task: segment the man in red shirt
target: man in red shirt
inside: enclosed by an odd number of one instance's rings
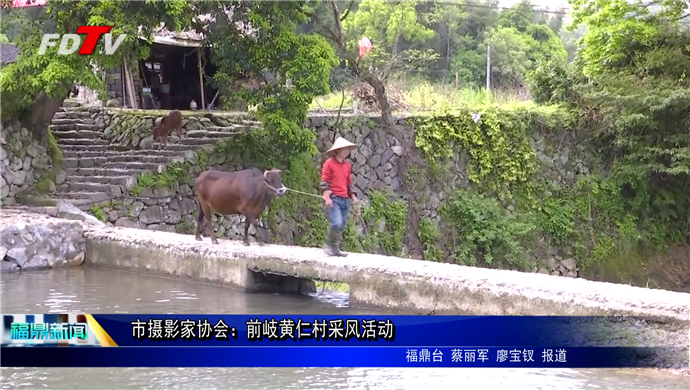
[[[327,255],[345,257],[347,254],[340,250],[340,244],[343,238],[342,234],[346,226],[351,202],[357,202],[357,197],[352,189],[351,174],[351,163],[345,160],[351,150],[355,149],[356,145],[340,137],[335,140],[333,146],[326,152],[332,155],[324,163],[322,170],[322,177],[320,187],[323,192],[323,198],[327,207],[330,221],[330,226],[327,235],[325,251]]]

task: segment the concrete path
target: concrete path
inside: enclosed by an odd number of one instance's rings
[[[350,284],[351,303],[358,306],[377,307],[429,314],[522,315],[637,315],[661,321],[676,320],[690,323],[690,294],[539,274],[478,268],[369,254],[351,254],[345,258],[326,257],[321,249],[274,245],[245,247],[240,241],[221,240],[214,246],[206,236],[203,242],[195,241],[195,236],[136,229],[84,226],[87,243],[87,262],[123,269],[137,270],[163,275],[178,276],[224,284],[251,291],[252,276],[255,272],[346,283]]]

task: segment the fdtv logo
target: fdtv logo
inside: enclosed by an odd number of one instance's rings
[[[68,55],[72,54],[79,49],[79,55],[91,55],[94,51],[96,45],[101,35],[104,35],[104,51],[106,55],[112,55],[119,47],[123,42],[127,35],[121,33],[113,43],[113,36],[109,33],[114,26],[81,26],[77,29],[76,34],[44,34],[38,53],[38,55],[44,55],[49,47],[56,46],[60,37],[62,36],[58,50],[58,54],[63,55]],[[87,34],[83,42],[81,42],[81,36],[77,34]]]

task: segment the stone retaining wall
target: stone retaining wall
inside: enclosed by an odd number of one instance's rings
[[[304,125],[317,133],[316,146],[325,151],[339,134],[361,145],[350,156],[353,166],[353,180],[356,192],[366,203],[368,191],[383,190],[393,193],[391,199],[401,199],[414,209],[414,215],[410,214],[408,226],[413,227],[426,218],[437,224],[441,219],[438,208],[457,189],[469,186],[466,171],[468,156],[463,152],[457,153],[446,168],[441,184],[429,185],[429,171],[414,144],[414,131],[404,118],[397,119],[397,125],[407,137],[401,138],[382,128],[379,117],[343,115],[336,130],[337,115],[310,115]],[[179,144],[174,135],[169,142],[169,153],[177,153],[176,161],[187,161],[193,165],[189,170],[191,181],[174,185],[170,188],[146,189],[138,193],[139,199],[127,198],[99,208],[100,219],[114,225],[193,234],[197,206],[192,199],[192,181],[201,170],[197,164],[202,153],[208,157],[208,167],[228,171],[246,168],[245,164],[236,156],[221,152],[216,153],[214,145],[217,141],[232,142],[235,133],[260,130],[260,124],[247,113],[236,114],[219,112],[184,112],[183,130],[186,134],[183,144]],[[74,126],[73,120],[81,120],[78,131],[103,140],[124,150],[145,151],[152,149],[151,129],[167,111],[136,111],[97,107],[91,107],[79,112],[64,112],[54,122],[54,126]],[[555,141],[536,129],[529,140],[541,163],[542,172],[555,186],[573,181],[578,177],[589,173],[588,158],[576,147],[578,140],[574,134],[560,134]],[[540,252],[529,255],[536,265],[533,272],[572,277],[578,277],[578,270],[569,248],[546,244],[540,244]],[[274,241],[289,244],[296,243],[301,233],[299,226],[305,218],[323,218],[322,215],[288,215],[279,211],[275,218]],[[217,235],[240,239],[243,231],[243,219],[239,217],[214,217],[214,230]],[[409,229],[405,238],[407,246],[403,252],[417,258],[422,255],[416,229]],[[451,260],[450,245],[445,245],[449,235],[442,235],[439,245],[445,248],[444,258]],[[78,160],[80,166],[86,166],[90,159],[97,165],[95,157]],[[295,188],[302,191],[316,192],[316,188]],[[356,226],[359,232],[372,227]],[[142,158],[138,154],[131,162]],[[317,167],[323,162],[316,160]],[[508,211],[513,206],[506,204]],[[255,234],[252,226],[249,233]],[[151,156],[158,152],[151,150]]]
[[[30,131],[16,121],[0,125],[0,203],[6,207],[15,203],[14,197],[33,186],[45,173],[49,169],[51,161],[46,149],[39,141],[34,138]]]
[[[363,194],[365,190],[386,188],[402,195],[405,178],[400,176],[401,167],[400,158],[405,150],[403,144],[411,140],[402,140],[381,128],[380,117],[343,114],[336,130],[337,115],[309,115],[304,125],[316,132],[316,145],[319,150],[326,150],[337,136],[343,136],[361,146],[349,155],[352,162],[353,180],[358,191]],[[168,111],[133,111],[92,107],[90,117],[84,120],[90,125],[90,130],[101,133],[103,139],[135,149],[150,149],[152,129]],[[564,134],[558,139],[559,149],[549,148],[549,138],[536,130],[529,140],[544,168],[542,173],[550,177],[554,184],[570,183],[578,176],[590,174],[586,156],[576,150],[575,145],[578,141],[573,134]],[[259,130],[261,125],[249,113],[200,113],[186,114],[183,121],[183,132],[204,131],[221,133],[226,129],[226,135],[214,134],[219,140],[232,138],[230,128],[238,132]],[[448,188],[467,187],[466,168],[466,156],[462,153],[453,157],[455,165],[448,168],[455,173],[449,177]],[[432,217],[440,201],[446,194],[432,194],[430,188],[421,198],[429,198],[430,205],[424,213]],[[414,130],[406,122],[405,118],[399,118],[396,125],[407,127],[403,132],[414,136]],[[225,165],[221,155],[211,165]],[[68,113],[59,118],[74,118]]]
[[[0,258],[3,272],[34,270],[70,266],[79,266],[84,262],[86,249],[83,226],[81,222],[47,217],[43,215],[7,210],[3,210],[0,216]]]

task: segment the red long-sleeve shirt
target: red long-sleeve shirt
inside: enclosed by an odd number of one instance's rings
[[[321,179],[322,183],[328,183],[331,191],[334,195],[346,198],[350,198],[351,174],[351,164],[347,161],[340,162],[334,157],[327,159],[322,168],[322,177]]]

